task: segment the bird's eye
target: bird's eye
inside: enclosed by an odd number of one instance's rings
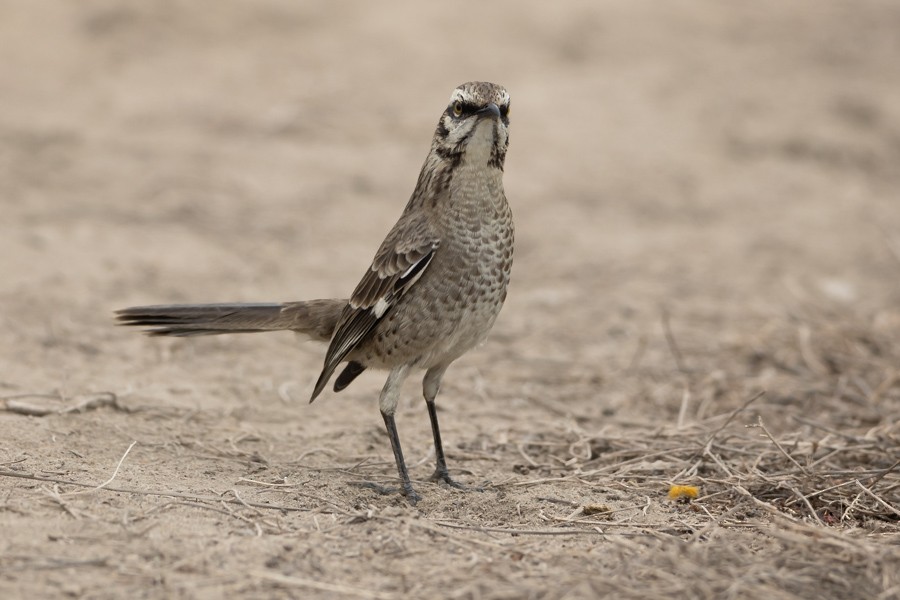
[[[461,102],[457,101],[458,102],[455,102],[452,108],[453,112],[454,117],[459,117],[462,115],[463,111],[463,106]]]
[[[502,117],[508,118],[510,112],[510,108],[509,105],[505,105],[500,107],[500,113]]]

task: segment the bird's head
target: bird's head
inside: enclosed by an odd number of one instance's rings
[[[502,170],[508,144],[508,133],[510,100],[508,92],[501,86],[487,82],[470,82],[459,86],[452,92],[449,104],[441,117],[436,130],[433,143],[435,152],[444,159],[476,165],[487,165]]]

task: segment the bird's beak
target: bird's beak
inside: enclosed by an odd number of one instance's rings
[[[499,119],[501,116],[498,106],[494,103],[490,103],[475,113],[480,116],[489,116],[493,118]]]

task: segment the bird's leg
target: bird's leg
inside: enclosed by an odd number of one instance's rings
[[[460,488],[464,487],[450,477],[443,450],[437,417],[435,404],[433,400],[425,400],[428,410],[431,423],[434,440],[436,459],[436,467],[434,472],[428,480],[438,482],[443,482],[453,487]]]
[[[452,479],[449,474],[443,449],[435,404],[435,399],[439,390],[441,379],[447,367],[434,367],[427,371],[423,383],[423,393],[428,411],[433,435],[436,459],[436,468],[430,479],[431,481],[442,482],[453,487],[462,489],[465,487]]]
[[[388,432],[398,471],[401,482],[401,492],[407,499],[411,505],[415,505],[420,498],[413,488],[409,477],[408,470],[405,463],[393,414],[388,414],[381,412]]]
[[[392,370],[389,375],[381,394],[380,401],[380,408],[390,440],[401,483],[401,493],[406,497],[410,504],[415,505],[420,498],[413,488],[409,476],[403,455],[397,430],[394,415],[402,386],[409,372],[409,366],[403,365]]]

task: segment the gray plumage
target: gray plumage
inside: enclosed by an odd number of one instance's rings
[[[281,304],[225,304],[152,306],[123,309],[117,313],[121,324],[149,327],[149,335],[184,336],[292,330],[329,344],[321,373],[312,394],[311,402],[321,393],[339,365],[348,363],[333,385],[338,392],[368,367],[390,370],[379,404],[391,440],[404,495],[414,504],[418,498],[410,482],[393,419],[402,384],[413,368],[425,369],[423,388],[433,432],[438,465],[431,478],[456,486],[447,471],[434,404],[443,375],[450,364],[487,337],[506,297],[514,246],[513,221],[501,182],[508,141],[509,95],[500,85],[474,81],[456,88],[439,122],[429,152],[412,195],[396,225],[390,231],[349,299],[300,301]]]
[[[341,311],[346,304],[346,300],[331,299],[283,303],[236,303],[164,305],[133,307],[117,311],[117,317],[121,324],[148,327],[147,334],[153,336],[170,336],[179,337],[288,330],[309,336],[313,340],[326,342],[330,340]]]

